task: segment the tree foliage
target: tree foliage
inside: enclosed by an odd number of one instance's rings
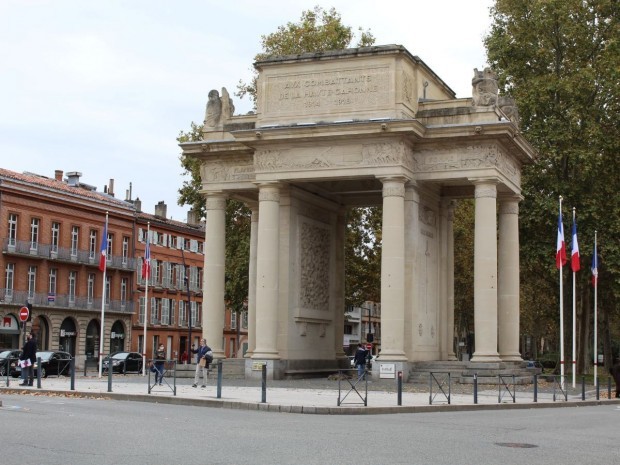
[[[520,208],[520,215],[523,321],[532,325],[529,329],[533,333],[558,320],[558,274],[553,262],[559,195],[564,197],[565,231],[570,231],[572,208],[576,209],[582,269],[587,269],[592,257],[594,231],[598,230],[599,272],[599,306],[617,319],[616,303],[620,294],[620,244],[617,240],[620,230],[620,163],[616,160],[620,149],[618,133],[620,109],[620,49],[619,8],[617,0],[497,0],[491,11],[492,27],[485,41],[489,62],[498,74],[501,90],[516,99],[519,108],[522,132],[540,153],[536,164],[524,168],[522,183],[524,199]],[[578,292],[583,292],[589,284],[589,272],[578,274]],[[571,285],[565,285],[565,302],[571,302]],[[571,234],[565,234],[569,247]],[[566,279],[571,271],[564,273]]]
[[[283,26],[279,26],[276,32],[261,36],[261,43],[262,51],[255,56],[255,61],[259,61],[271,56],[295,55],[311,52],[319,52],[349,48],[355,37],[352,27],[344,25],[340,14],[333,8],[326,10],[319,6],[302,12],[299,22],[295,23],[290,22]],[[248,95],[253,102],[256,97],[256,84],[257,74],[254,70],[254,76],[250,83],[239,82],[236,95],[242,98]],[[370,31],[357,28],[360,36],[356,46],[360,47],[373,45],[375,40]]]

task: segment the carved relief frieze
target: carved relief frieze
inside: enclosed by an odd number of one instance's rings
[[[405,102],[409,104],[413,104],[413,94],[412,83],[413,81],[410,75],[404,69],[402,72],[402,88],[403,98]]]
[[[254,166],[252,160],[243,160],[235,159],[233,160],[217,160],[201,164],[200,171],[202,182],[210,183],[215,182],[227,182],[250,181],[254,179]]]
[[[300,307],[316,310],[329,311],[330,257],[330,232],[327,226],[318,225],[314,222],[301,220],[299,231],[300,271]]]
[[[362,154],[363,164],[366,166],[402,165],[412,170],[414,169],[414,161],[409,149],[403,142],[392,143],[386,142],[385,143],[365,144],[362,149]]]
[[[416,172],[426,172],[449,171],[455,170],[495,168],[515,184],[520,185],[521,174],[517,163],[507,155],[503,151],[497,144],[480,144],[476,145],[470,145],[464,148],[459,146],[448,146],[432,150],[416,152],[413,156]]]
[[[436,212],[428,207],[419,208],[418,214],[418,218],[420,222],[429,226],[434,227],[436,226]]]

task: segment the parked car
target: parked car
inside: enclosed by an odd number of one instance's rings
[[[8,350],[3,350],[0,354],[0,377],[6,376],[7,372],[13,377],[17,377],[18,375],[16,368],[17,368],[17,362],[22,351],[18,349],[10,349]]]
[[[70,376],[70,370],[72,355],[69,353],[61,351],[36,351],[37,362],[40,357],[41,363],[40,369],[41,371],[41,377],[45,378],[51,375],[59,375]],[[39,367],[36,361],[34,367],[34,377],[38,376]],[[21,368],[16,365],[16,373],[15,378],[21,374]]]
[[[116,352],[107,357],[105,357],[102,363],[102,370],[107,372],[111,357],[112,363],[112,367],[113,373],[118,373],[125,374],[131,372],[139,373],[142,372],[143,362],[142,354],[135,352]]]

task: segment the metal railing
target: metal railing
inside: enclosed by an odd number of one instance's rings
[[[451,404],[451,372],[429,372],[429,405],[432,405],[435,398],[441,394],[446,400],[448,404]],[[433,396],[433,385],[437,385],[438,390]],[[447,393],[445,388],[447,384]]]
[[[39,243],[33,244],[29,241],[11,241],[6,237],[3,246],[3,252],[7,253],[58,261],[96,266],[99,264],[99,250],[94,255],[91,251],[80,249],[76,250],[68,248],[58,247],[54,247],[50,244]],[[134,271],[136,266],[136,258],[117,256],[112,255],[107,258],[107,268],[122,269]]]
[[[347,370],[338,370],[338,395],[337,406],[340,406],[344,404],[355,405],[363,404],[366,407],[368,403],[368,371],[365,369],[361,375],[354,377],[355,382],[352,382],[349,376],[344,373],[353,371],[357,374],[357,369],[349,369]],[[355,393],[361,402],[344,402],[351,393]],[[344,378],[349,386],[345,393],[341,386],[341,382]],[[358,389],[358,384],[363,383],[364,389],[364,396]]]
[[[35,306],[40,307],[55,308],[90,311],[95,310],[101,310],[102,298],[97,298],[89,299],[88,297],[80,296],[73,296],[66,294],[55,294],[51,296],[47,293],[30,293],[27,291],[18,291],[2,288],[0,290],[0,300],[6,303],[14,303],[20,305],[28,302]],[[131,314],[134,310],[134,301],[110,300],[105,303],[105,310],[108,311]]]

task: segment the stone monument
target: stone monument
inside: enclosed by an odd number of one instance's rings
[[[451,88],[420,59],[398,44],[264,59],[256,63],[258,97],[256,114],[234,117],[228,93],[209,92],[203,141],[182,143],[183,154],[201,160],[202,189],[207,207],[205,254],[203,328],[217,358],[223,357],[224,293],[225,200],[230,197],[245,202],[252,211],[249,304],[249,348],[246,361],[246,375],[259,377],[262,364],[266,364],[270,378],[282,378],[350,367],[342,347],[344,319],[344,238],[347,209],[363,205],[383,207],[381,282],[381,353],[372,370],[379,370],[383,364],[406,374],[416,362],[454,360],[454,259],[453,214],[459,199],[475,198],[474,299],[475,350],[471,363],[484,364],[519,363],[519,273],[518,210],[522,165],[532,162],[535,154],[514,123],[497,106],[497,83],[491,70],[475,71],[473,98],[457,98]]]

